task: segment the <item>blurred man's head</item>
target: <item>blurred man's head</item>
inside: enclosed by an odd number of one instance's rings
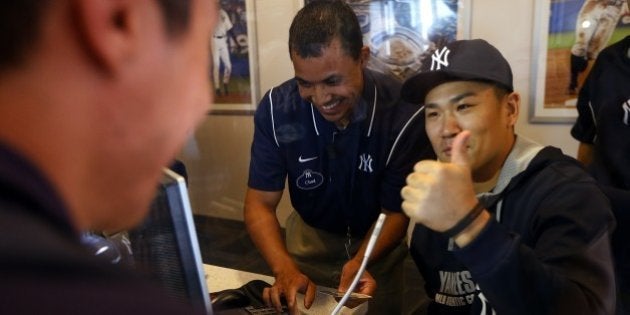
[[[369,57],[369,49],[363,45],[361,29],[356,16],[351,7],[342,1],[319,0],[309,3],[296,14],[289,31],[289,50],[295,73],[301,97],[311,102],[325,118],[341,127],[346,127],[353,109],[360,98],[363,87],[363,76],[362,71]]]
[[[3,44],[3,49],[0,50],[0,72],[8,68],[19,66],[26,57],[29,51],[33,49],[43,30],[41,30],[43,15],[48,8],[53,5],[58,5],[58,1],[48,0],[22,0],[20,1],[9,1],[0,3],[0,40]],[[190,18],[190,0],[156,0],[165,18],[166,28],[169,33],[175,35],[184,31],[188,26]]]
[[[71,218],[79,229],[110,229],[125,228],[139,222],[146,212],[163,167],[169,164],[206,114],[211,100],[208,75],[209,61],[209,41],[216,18],[216,0],[81,1],[27,0],[3,5],[0,15],[8,14],[0,24],[0,36],[12,44],[0,58],[0,102],[3,116],[20,117],[19,121],[1,120],[0,141],[6,142],[35,162],[53,183],[69,207]],[[29,25],[23,32],[24,38],[12,37],[11,31],[24,25],[19,19],[25,19]]]
[[[517,120],[520,101],[519,95],[513,92],[512,74],[509,64],[497,49],[483,40],[468,40],[453,42],[435,51],[430,60],[425,61],[432,66],[406,81],[401,92],[403,97],[407,101],[425,105],[426,129],[434,150],[441,161],[450,161],[453,138],[462,131],[468,129],[471,133],[467,149],[473,173],[473,179],[478,182],[489,180],[500,170],[514,143],[514,126]]]

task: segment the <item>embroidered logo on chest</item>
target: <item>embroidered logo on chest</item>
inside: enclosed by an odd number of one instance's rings
[[[373,164],[373,159],[371,155],[366,153],[364,153],[359,156],[359,164],[358,169],[364,172],[368,173],[372,173],[373,171],[372,162]]]
[[[629,99],[621,105],[624,112],[623,121],[624,124],[628,126],[629,125],[630,107],[630,99]]]
[[[303,190],[311,190],[316,188],[320,186],[323,182],[323,176],[321,173],[313,171],[307,168],[296,180],[296,186]]]

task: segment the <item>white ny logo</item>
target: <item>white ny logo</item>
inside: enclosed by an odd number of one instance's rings
[[[368,154],[361,154],[360,157],[360,163],[358,169],[363,171],[365,172],[372,173],[373,171],[372,164],[373,158]]]
[[[623,122],[624,124],[629,125],[630,107],[630,100],[629,98],[622,106],[622,107],[624,111],[624,115]]]
[[[443,47],[441,50],[437,50],[433,53],[432,58],[431,71],[438,70],[440,70],[442,66],[447,67],[449,66],[448,57],[450,51],[447,47]]]

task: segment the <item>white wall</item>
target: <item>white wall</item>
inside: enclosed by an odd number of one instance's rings
[[[290,24],[295,13],[302,7],[302,0],[256,0],[256,9],[258,44],[259,68],[261,95],[272,87],[285,81],[293,76],[293,69],[289,58],[288,45],[288,33]]]
[[[195,138],[180,157],[186,164],[189,170],[191,199],[196,213],[242,220],[242,202],[246,187],[249,152],[252,137],[253,125],[251,116],[209,116],[207,121],[197,133]],[[532,52],[534,1],[528,0],[470,0],[472,4],[471,9],[471,38],[483,38],[496,46],[506,57],[513,67],[515,82],[515,89],[521,93],[522,103],[520,118],[517,128],[518,133],[540,143],[557,146],[570,155],[575,156],[577,149],[577,142],[570,137],[569,132],[571,125],[567,124],[532,124],[528,123],[532,64]],[[288,29],[293,16],[301,6],[301,0],[255,0],[258,47],[258,61],[260,95],[270,88],[293,76],[287,48]],[[291,209],[286,193],[279,209],[281,223]]]
[[[532,124],[527,121],[530,113],[532,63],[534,59],[532,57],[533,34],[535,29],[533,24],[534,16],[534,1],[526,0],[472,0],[472,17],[471,38],[484,38],[497,47],[505,56],[512,66],[515,82],[515,89],[521,94],[522,100],[521,112],[517,129],[518,133],[534,140],[542,144],[552,145],[561,148],[567,155],[576,156],[578,143],[569,135],[571,124]]]

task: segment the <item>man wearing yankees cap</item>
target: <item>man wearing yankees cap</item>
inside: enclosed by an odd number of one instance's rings
[[[509,64],[497,49],[485,41],[477,39],[453,42],[437,50],[424,64],[431,67],[406,81],[401,91],[403,99],[424,105],[426,118],[425,129],[438,159],[418,162],[402,190],[403,210],[416,223],[411,240],[411,253],[426,281],[425,289],[432,299],[429,314],[613,314],[615,307],[615,287],[609,239],[614,222],[608,201],[595,182],[574,159],[566,156],[557,148],[541,146],[515,133],[514,128],[519,113],[520,95],[513,91],[512,74]]]

